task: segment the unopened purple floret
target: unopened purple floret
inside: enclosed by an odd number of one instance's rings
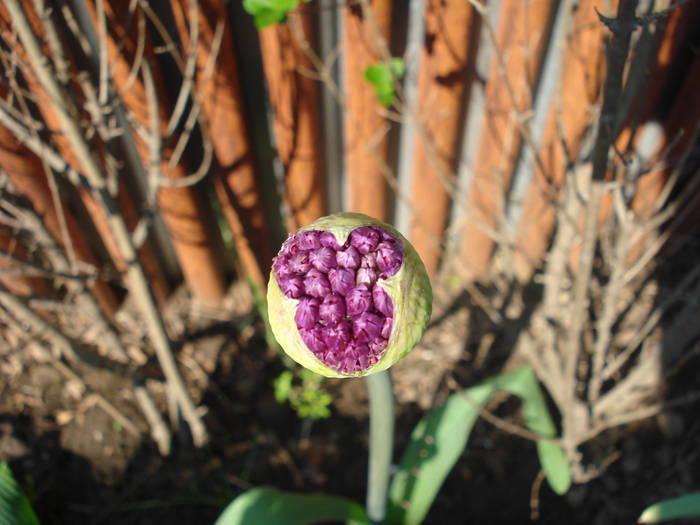
[[[309,254],[309,258],[312,265],[316,270],[326,273],[332,268],[337,267],[336,254],[330,247],[320,247],[320,248],[310,252]]]
[[[369,349],[374,353],[377,354],[383,351],[386,347],[388,343],[388,340],[383,338],[373,338],[368,344]]]
[[[352,316],[356,316],[368,311],[372,306],[372,296],[368,287],[364,285],[360,285],[347,294],[346,299],[346,307],[347,315]]]
[[[320,302],[318,299],[311,297],[303,297],[298,304],[295,316],[295,320],[298,327],[310,329],[315,326],[319,318],[319,312]]]
[[[371,268],[361,268],[357,270],[356,281],[357,286],[366,285],[369,289],[373,286],[376,281],[378,277],[377,271]]]
[[[352,246],[350,246],[345,249],[337,252],[336,254],[337,264],[344,268],[352,269],[356,269],[360,266],[361,258],[360,253]]]
[[[378,286],[375,286],[372,291],[372,295],[374,308],[388,318],[393,317],[393,304],[390,297],[383,289]]]
[[[288,261],[288,267],[290,271],[298,275],[303,275],[311,269],[311,264],[308,252],[302,251],[304,252],[299,252],[289,257]]]
[[[403,257],[400,248],[395,244],[388,241],[382,241],[377,247],[375,258],[377,267],[383,272],[386,277],[392,276],[397,272],[401,265]]]
[[[294,275],[290,275],[282,278],[279,283],[282,291],[287,297],[293,298],[297,298],[301,297],[304,293],[305,289],[303,280],[301,277]]]
[[[304,281],[304,286],[307,295],[322,298],[331,293],[331,286],[326,275],[323,273],[315,269],[310,269]]]
[[[389,339],[391,332],[393,322],[393,318],[392,317],[388,317],[384,319],[384,320],[381,331],[381,336],[386,339]]]
[[[353,336],[358,341],[368,343],[380,337],[383,319],[377,315],[369,312],[365,312],[353,319]]]
[[[376,283],[381,280],[395,275],[402,265],[404,255],[401,242],[393,233],[376,226],[363,226],[352,231],[342,246],[331,232],[312,230],[290,235],[273,261],[273,273],[282,292],[286,297],[296,300],[295,322],[303,342],[316,357],[338,372],[350,374],[365,370],[379,362],[389,342],[393,324],[394,305],[389,294]]]
[[[346,310],[345,301],[343,297],[337,294],[330,294],[325,297],[320,307],[320,319],[329,324],[334,324],[343,320],[346,314]]]
[[[295,238],[299,249],[304,250],[315,250],[320,247],[319,234],[314,231],[309,231],[303,232],[297,234]]]
[[[324,330],[324,340],[327,348],[333,351],[337,351],[344,350],[347,346],[351,339],[350,327],[347,322],[343,321],[334,324],[329,324]]]
[[[329,281],[333,292],[344,296],[355,287],[355,274],[352,270],[341,268],[331,269],[328,274]]]
[[[325,231],[319,234],[319,239],[322,246],[328,247],[334,250],[339,250],[340,246],[337,240],[331,232]]]
[[[364,226],[354,230],[350,235],[350,244],[356,248],[361,254],[367,254],[375,248],[379,242],[380,236],[379,232],[374,227],[368,226]]]
[[[316,354],[324,352],[327,348],[322,328],[318,326],[315,326],[309,329],[305,328],[298,328],[302,339],[307,346],[311,350]]]

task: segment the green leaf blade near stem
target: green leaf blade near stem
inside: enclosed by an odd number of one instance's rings
[[[262,487],[249,490],[240,495],[232,501],[217,520],[215,525],[237,525],[260,524],[291,525],[307,525],[320,522],[334,521],[344,521],[349,525],[367,525],[369,521],[365,511],[359,504],[343,498],[319,494],[298,494],[286,492],[267,487]]]
[[[17,484],[7,463],[8,462],[0,462],[0,524],[5,525],[39,525],[39,520],[34,512],[28,499],[22,492]]]
[[[700,492],[694,492],[678,497],[662,501],[651,506],[645,509],[638,520],[639,523],[656,523],[673,519],[692,517],[700,516]]]
[[[497,376],[464,391],[452,395],[444,405],[433,410],[419,422],[412,434],[411,441],[403,457],[399,471],[394,478],[390,490],[390,504],[389,523],[394,524],[416,525],[421,523],[427,514],[445,479],[465,449],[472,429],[479,415],[478,406],[483,406],[493,394],[503,389],[521,398],[524,421],[529,430],[545,438],[555,436],[556,428],[549,414],[543,394],[533,372],[526,367]],[[547,480],[554,491],[561,495],[568,490],[571,480],[568,464],[564,452],[557,443],[542,438],[537,444],[538,455]]]

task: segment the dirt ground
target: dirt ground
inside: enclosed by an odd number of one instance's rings
[[[324,384],[334,395],[331,418],[308,424],[299,419],[290,407],[275,402],[271,382],[285,368],[280,357],[265,344],[263,323],[240,306],[232,320],[193,320],[187,300],[179,297],[170,315],[171,328],[181,343],[178,357],[194,399],[207,408],[205,419],[212,441],[203,449],[193,449],[186,431],[176,433],[173,452],[161,458],[126,383],[113,373],[88,369],[77,371],[81,381],[68,379],[31,339],[19,347],[8,345],[0,354],[0,459],[7,459],[45,524],[139,525],[168,523],[211,524],[228,501],[241,491],[264,484],[295,491],[321,491],[364,501],[367,437],[366,391],[362,379],[329,380]],[[700,481],[700,427],[696,403],[667,411],[649,420],[607,431],[584,448],[593,456],[621,454],[602,475],[587,484],[574,486],[565,497],[557,497],[545,484],[532,492],[539,470],[533,443],[506,433],[481,420],[474,429],[466,451],[444,485],[425,523],[495,523],[588,524],[634,523],[643,508],[656,501],[697,489]],[[428,408],[443,401],[449,393],[448,376],[465,388],[508,365],[513,326],[495,326],[484,312],[462,297],[454,298],[445,293],[436,297],[442,309],[420,346],[393,370],[397,400],[396,461],[407,443],[411,429]],[[698,357],[692,358],[663,394],[669,400],[698,385]],[[146,385],[167,413],[158,369],[151,356],[145,356],[153,378]],[[493,408],[499,416],[518,422],[518,403],[508,401]],[[128,420],[126,425],[107,413],[94,393],[109,399]]]

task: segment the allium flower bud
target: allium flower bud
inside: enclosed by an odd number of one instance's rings
[[[272,330],[285,351],[303,366],[328,377],[355,377],[385,370],[409,352],[422,335],[431,313],[432,293],[425,269],[414,249],[403,236],[390,226],[360,214],[342,213],[319,219],[286,240],[274,262],[268,290],[269,317]]]

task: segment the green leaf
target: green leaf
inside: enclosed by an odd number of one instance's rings
[[[695,492],[682,496],[662,501],[651,506],[645,509],[638,520],[639,523],[656,523],[673,519],[700,516],[700,492]]]
[[[388,65],[384,63],[380,63],[367,67],[364,71],[364,77],[374,87],[376,96],[381,104],[388,107],[393,103],[395,95],[394,87],[394,83],[404,75],[405,69],[404,63],[401,58],[395,57],[390,60]]]
[[[5,525],[39,525],[39,520],[34,512],[28,499],[21,491],[14,478],[7,462],[4,461],[0,463],[0,524]]]
[[[292,390],[293,373],[289,370],[284,370],[278,377],[273,380],[274,394],[275,400],[279,403],[284,403],[289,397]]]
[[[307,2],[310,0],[243,0],[243,8],[250,14],[254,16],[255,25],[259,29],[284,21],[289,11],[295,9],[301,1]]]
[[[433,410],[419,422],[412,434],[410,443],[402,459],[400,469],[392,481],[390,492],[389,522],[410,525],[422,523],[443,482],[465,449],[471,431],[478,417],[477,405],[484,405],[494,393],[504,389],[521,398],[523,414],[526,425],[531,431],[546,437],[554,437],[556,429],[548,412],[544,397],[535,376],[529,368],[522,368],[490,379],[461,393],[452,394],[444,405]],[[551,441],[539,440],[537,446],[540,462],[550,485],[556,493],[563,494],[568,490],[571,482],[568,463],[561,447]]]
[[[405,72],[405,65],[403,59],[399,57],[393,57],[390,62],[390,69],[394,79],[398,79],[402,78]]]
[[[240,495],[231,502],[217,520],[215,525],[233,525],[264,524],[287,525],[307,525],[324,521],[344,521],[351,525],[364,525],[369,523],[365,510],[355,502],[342,498],[320,494],[298,494],[280,491],[273,488],[262,487],[250,490]]]

